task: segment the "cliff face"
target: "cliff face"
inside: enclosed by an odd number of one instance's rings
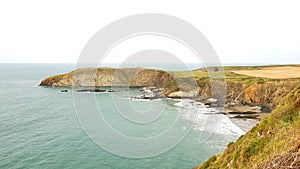
[[[234,143],[228,144],[227,148],[224,152],[217,156],[214,156],[197,168],[203,169],[228,168],[232,169],[249,168],[257,169],[264,168],[268,169],[271,168],[300,168],[300,93],[300,87],[292,91],[285,97],[271,114],[270,116],[266,118],[258,125],[242,136]]]
[[[122,69],[104,68],[84,68],[82,69],[78,69],[74,71],[64,74],[49,77],[43,80],[40,84],[40,86],[66,87],[75,86],[85,87],[88,86],[151,86],[160,88],[165,86],[175,80],[171,75],[164,71],[138,68],[126,68]]]
[[[279,104],[283,97],[290,93],[291,91],[300,85],[299,81],[290,81],[286,80],[288,81],[281,81],[269,82],[262,84],[256,84],[252,85],[245,89],[245,91],[243,95],[244,97],[242,101],[245,103],[252,104],[264,104],[269,107],[273,108]]]
[[[289,93],[294,89],[300,85],[299,79],[289,79],[291,80],[261,82],[247,83],[235,81],[226,81],[226,102],[231,103],[251,105],[262,105],[268,108],[273,109],[282,99],[285,96]],[[199,94],[202,98],[207,98],[211,97],[211,92],[210,81],[207,79],[201,79],[197,81],[200,87]]]

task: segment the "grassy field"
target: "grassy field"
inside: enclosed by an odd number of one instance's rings
[[[274,66],[225,66],[223,67],[224,73],[225,76],[227,81],[232,81],[249,83],[256,82],[270,81],[273,80],[300,78],[300,65],[282,65],[276,66],[278,65]],[[186,71],[172,71],[168,72],[179,78],[183,78],[192,77],[199,79],[204,78],[209,78],[209,73],[204,69],[196,69],[198,70]]]
[[[298,66],[284,66],[282,67],[274,67],[266,68],[258,70],[240,70],[232,71],[232,72],[237,74],[244,75],[248,76],[265,78],[274,79],[279,79],[296,78],[300,78],[300,67]]]

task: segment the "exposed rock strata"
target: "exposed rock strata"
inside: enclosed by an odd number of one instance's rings
[[[261,84],[260,83],[248,84],[236,82],[226,82],[226,91],[227,89],[226,101],[230,107],[230,104],[235,105],[262,105],[263,109],[274,109],[276,105],[278,105],[282,98],[292,91],[294,89],[300,85],[299,80],[295,80],[275,81],[266,82]],[[209,82],[203,82],[199,81],[199,85],[201,86],[198,94],[204,98],[211,98],[211,90]]]

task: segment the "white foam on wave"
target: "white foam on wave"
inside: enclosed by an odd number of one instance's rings
[[[185,99],[173,99],[180,102],[178,102],[173,105],[187,108],[195,108],[206,107],[203,103],[194,101],[195,100]]]
[[[206,106],[202,103],[192,100],[187,99],[183,99],[177,103],[173,104],[175,105],[184,108],[183,115],[182,115],[184,119],[190,120],[194,122],[194,124],[193,128],[196,130],[212,132],[214,133],[228,135],[243,135],[245,132],[232,122],[226,115],[222,114],[217,110],[215,108],[211,108]]]
[[[228,132],[234,135],[241,135],[245,134],[245,132],[232,122],[226,115],[221,115],[225,117],[221,119],[220,119],[216,128],[215,132],[221,134],[228,133]]]
[[[151,102],[162,101],[162,99],[161,98],[151,99],[137,98],[135,98],[131,96],[125,96],[123,97],[119,97],[119,99],[124,99],[132,101],[138,101],[136,102],[140,101],[147,102]]]

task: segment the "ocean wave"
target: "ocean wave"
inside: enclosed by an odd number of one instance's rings
[[[208,107],[202,103],[193,100],[187,99],[183,99],[173,105],[181,107],[185,109],[183,114],[182,117],[187,120],[193,121],[194,123],[193,129],[201,131],[206,131],[218,134],[231,135],[242,135],[245,133],[241,128],[236,125],[225,115],[221,113],[221,112],[214,108]]]

